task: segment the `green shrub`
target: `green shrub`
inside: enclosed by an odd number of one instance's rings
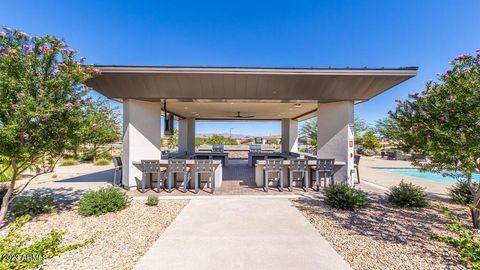
[[[466,264],[470,269],[480,269],[480,239],[474,236],[474,234],[464,226],[462,225],[457,216],[454,215],[448,208],[444,207],[442,212],[447,216],[448,220],[447,223],[451,231],[457,237],[449,236],[442,236],[435,234],[431,234],[432,239],[443,242],[455,248],[462,258]]]
[[[146,204],[152,206],[158,205],[159,201],[159,200],[158,196],[155,195],[151,195],[147,197],[147,201]]]
[[[78,164],[78,161],[74,159],[65,159],[61,161],[60,166],[73,166]]]
[[[62,253],[70,251],[84,246],[93,242],[92,238],[82,243],[70,245],[62,245],[62,242],[65,232],[53,230],[48,234],[39,240],[33,241],[27,236],[20,232],[21,227],[30,219],[29,214],[16,219],[14,223],[9,227],[7,232],[0,240],[0,255],[2,259],[0,262],[0,269],[28,269],[35,268],[43,264],[45,259],[54,257]]]
[[[19,196],[13,199],[10,205],[10,215],[14,217],[22,216],[27,214],[33,216],[44,213],[49,213],[56,209],[56,206],[54,201],[54,197],[51,195],[42,195],[34,194],[27,196]]]
[[[80,157],[81,161],[93,161],[95,156],[94,152],[87,148],[84,148],[82,152]]]
[[[97,159],[105,159],[111,161],[109,160],[113,160],[113,156],[110,149],[105,149],[104,151],[100,153],[97,157],[99,158]]]
[[[418,186],[416,186],[411,183],[403,183],[403,179],[398,186],[391,187],[389,191],[386,194],[388,198],[388,201],[399,207],[426,207],[428,204],[428,197],[423,188]]]
[[[112,160],[113,158],[110,148],[102,149],[103,148],[97,149],[96,153],[94,148],[84,148],[82,149],[81,160],[84,161],[92,161],[96,159],[103,159]]]
[[[103,159],[99,159],[95,161],[94,165],[97,166],[103,166],[111,164],[110,160],[105,159],[101,158]]]
[[[352,210],[364,207],[367,203],[367,199],[364,193],[351,187],[347,185],[341,184],[336,184],[325,188],[325,200],[327,204],[335,208],[346,210]]]
[[[120,188],[112,187],[108,187],[95,191],[91,191],[87,192],[83,198],[79,202],[79,213],[83,216],[89,216],[93,215],[98,216],[110,212],[114,212],[122,210],[128,207],[129,203],[128,197]]]
[[[4,184],[1,184],[0,187],[0,201],[4,200],[3,199],[3,198],[7,192],[8,190],[8,186]]]
[[[449,193],[452,200],[457,203],[459,204],[466,205],[471,204],[473,201],[473,196],[466,182],[456,182],[453,187],[449,189]],[[473,185],[474,190],[478,190],[480,184],[476,183],[472,183]]]

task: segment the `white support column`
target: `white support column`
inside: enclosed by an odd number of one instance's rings
[[[335,173],[335,183],[353,184],[350,173],[353,168],[353,130],[352,130],[354,118],[354,105],[352,101],[340,101],[342,102],[322,103],[318,103],[318,114],[317,123],[318,127],[317,132],[317,154],[318,158],[335,158],[336,161],[344,162],[347,164]]]
[[[281,149],[282,153],[297,152],[298,152],[298,122],[299,121],[286,118],[282,120]]]
[[[187,119],[183,119],[179,120],[179,148],[178,152],[181,153],[186,153],[190,155],[195,153],[195,118],[185,118]]]
[[[130,99],[125,99],[123,103],[123,173],[122,182],[124,186],[129,187],[136,186],[136,180],[141,180],[142,173],[139,167],[132,164],[132,162],[148,159],[153,159],[157,160],[161,159],[160,139],[161,135],[160,119],[161,113],[161,103],[149,102]]]

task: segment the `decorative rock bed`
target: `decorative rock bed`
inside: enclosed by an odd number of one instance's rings
[[[429,235],[430,232],[437,233],[442,235],[449,234],[449,230],[445,224],[446,220],[440,206],[446,206],[458,215],[459,213],[465,225],[470,225],[468,210],[462,206],[434,201],[429,207],[422,209],[403,209],[392,206],[379,195],[370,195],[370,201],[367,207],[359,211],[351,212],[334,209],[326,205],[322,200],[314,199],[304,199],[294,200],[293,203],[330,243],[335,250],[349,263],[352,268],[357,270],[386,269],[466,269],[459,256],[454,249],[443,243],[432,240]]]
[[[178,200],[161,200],[157,206],[147,206],[144,201],[137,201],[133,200],[127,209],[114,213],[110,213],[97,217],[83,217],[78,214],[77,209],[67,210],[56,213],[42,215],[33,219],[22,228],[26,233],[34,238],[44,235],[52,229],[66,231],[63,243],[68,244],[78,243],[93,237],[95,242],[88,245],[47,260],[40,268],[45,269],[132,269],[136,262],[158,238],[180,212],[188,201]]]

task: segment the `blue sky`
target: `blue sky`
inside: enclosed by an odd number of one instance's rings
[[[252,66],[299,67],[387,67],[420,66],[418,76],[363,104],[356,106],[356,114],[370,123],[385,116],[389,109],[394,108],[394,99],[405,98],[408,93],[418,92],[427,80],[435,78],[437,72],[442,72],[448,68],[448,62],[458,54],[471,53],[480,47],[480,20],[478,15],[480,0],[456,0],[350,1],[153,1],[13,1],[3,0],[0,6],[0,23],[22,30],[33,35],[53,34],[66,39],[69,44],[87,58],[88,63],[103,64],[146,65]],[[229,132],[229,128],[235,128],[232,132],[256,135],[279,134],[279,123],[258,122],[246,125],[239,123],[214,123],[197,125],[197,132]]]

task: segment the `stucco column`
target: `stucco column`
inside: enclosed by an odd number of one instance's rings
[[[160,119],[161,113],[161,104],[156,102],[149,102],[130,99],[123,99],[123,173],[122,182],[124,186],[129,187],[136,186],[136,179],[141,181],[142,173],[139,167],[132,164],[132,162],[148,159],[152,159],[157,160],[161,159],[160,137],[161,135]]]
[[[284,119],[282,119],[282,120],[281,149],[282,153],[297,152],[298,152],[298,122],[299,121],[286,118]]]
[[[187,118],[179,120],[179,148],[178,152],[181,153],[186,153],[190,155],[195,153],[195,118]]]
[[[318,158],[335,158],[336,161],[344,162],[347,164],[340,168],[335,174],[335,182],[338,183],[353,184],[350,173],[353,168],[353,132],[354,110],[354,105],[352,101],[341,101],[343,102],[318,103],[318,115],[317,122],[318,126],[317,131],[317,154]]]

